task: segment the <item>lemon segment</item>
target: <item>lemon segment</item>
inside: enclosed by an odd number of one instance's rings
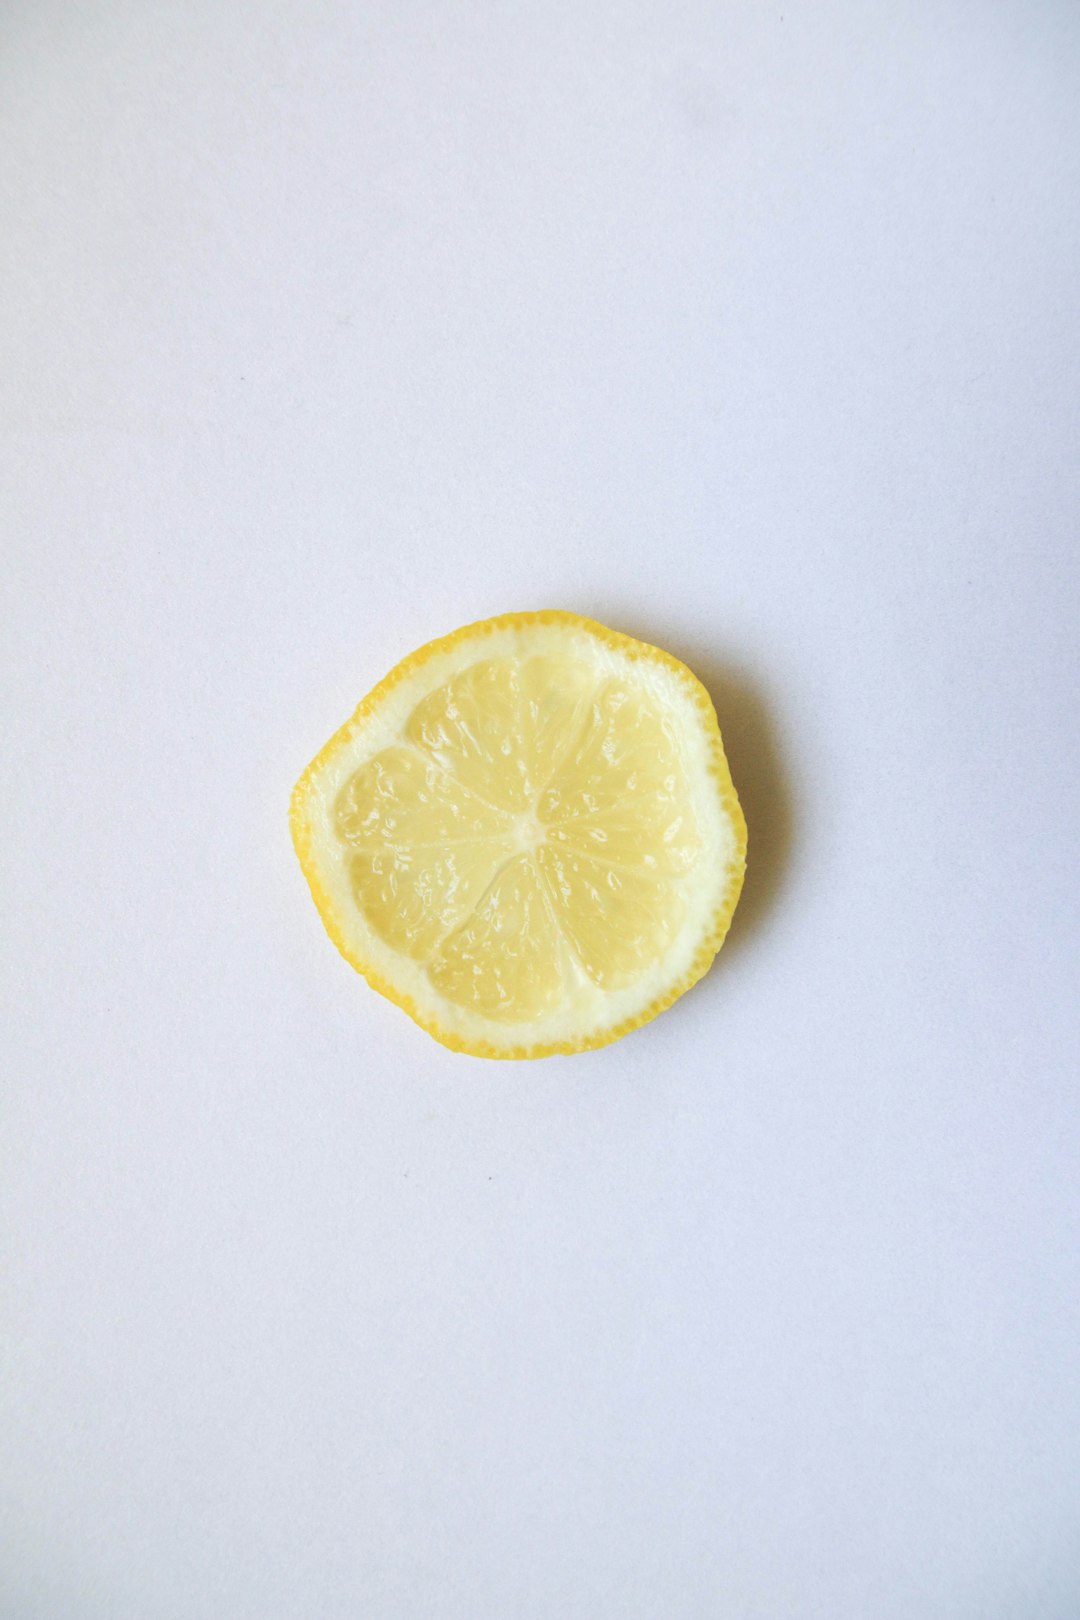
[[[490,1019],[519,1021],[533,1019],[557,1006],[564,989],[563,957],[557,926],[546,903],[541,880],[534,861],[522,853],[504,867],[470,920],[448,937],[432,961],[429,971],[433,985],[458,1006],[470,1007]]]
[[[697,680],[671,656],[568,613],[516,614],[470,626],[413,654],[380,684],[304,773],[294,792],[290,823],[300,859],[327,930],[349,961],[443,1044],[482,1056],[536,1056],[600,1046],[655,1015],[706,971],[727,927],[742,881],[747,840],[711,703]]]
[[[652,871],[687,872],[702,852],[690,805],[690,797],[678,745],[669,722],[623,682],[608,681],[595,693],[586,725],[539,796],[538,815],[548,824],[553,842],[570,844],[582,852]]]
[[[406,733],[410,741],[454,775],[458,782],[507,811],[525,811],[548,781],[557,762],[581,725],[583,707],[593,688],[588,669],[569,662],[536,657],[519,662],[506,659],[478,662],[422,700],[410,718]]]
[[[551,847],[539,851],[539,861],[557,920],[592,982],[608,990],[631,984],[664,955],[686,913],[678,888],[645,872],[563,852]]]
[[[427,960],[449,933],[474,911],[504,864],[516,854],[512,841],[488,840],[454,846],[416,846],[412,848],[373,849],[354,854],[349,861],[350,884],[355,905],[384,943],[416,959]]]
[[[414,750],[400,746],[380,751],[350,776],[338,796],[335,807],[338,836],[346,847],[409,847],[418,843],[440,845],[460,841],[497,837],[506,830],[505,813],[480,800],[459,781]]]

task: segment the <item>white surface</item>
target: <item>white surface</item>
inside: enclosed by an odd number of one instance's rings
[[[840,4],[360,3],[12,3],[0,58],[5,559],[4,1332],[0,1610],[5,1620],[810,1620],[1072,1620],[1080,1611],[1080,1182],[1077,991],[1080,14],[1063,0]],[[475,616],[539,604],[580,609],[684,655],[713,686],[751,827],[751,877],[733,940],[709,980],[651,1028],[602,1053],[519,1068],[447,1054],[359,983],[324,938],[288,844],[284,810],[294,775],[370,684],[413,645]]]

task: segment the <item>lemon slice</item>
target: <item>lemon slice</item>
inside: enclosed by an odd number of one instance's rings
[[[552,611],[509,615],[470,625],[413,653],[378,685],[305,771],[292,795],[291,828],[300,861],[327,931],[349,963],[445,1046],[479,1056],[517,1058],[574,1052],[608,1043],[655,1016],[705,974],[726,933],[744,876],[746,833],[711,701],[692,673],[671,655],[572,614]]]

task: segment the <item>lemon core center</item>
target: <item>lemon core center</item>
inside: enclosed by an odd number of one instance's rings
[[[520,813],[515,817],[512,832],[512,838],[517,848],[524,853],[531,854],[535,853],[545,841],[546,829],[533,808]]]

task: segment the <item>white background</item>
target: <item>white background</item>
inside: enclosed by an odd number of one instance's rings
[[[606,0],[383,0],[10,0],[0,42],[5,817],[0,1614],[16,1620],[1071,1620],[1080,1610],[1080,1025],[1077,990],[1080,421],[1080,12],[1065,0]],[[706,982],[655,1024],[605,1052],[520,1066],[451,1056],[363,985],[324,937],[286,838],[286,800],[297,773],[373,682],[416,644],[490,612],[570,607],[673,649],[711,685],[750,825],[750,877],[730,943]]]

